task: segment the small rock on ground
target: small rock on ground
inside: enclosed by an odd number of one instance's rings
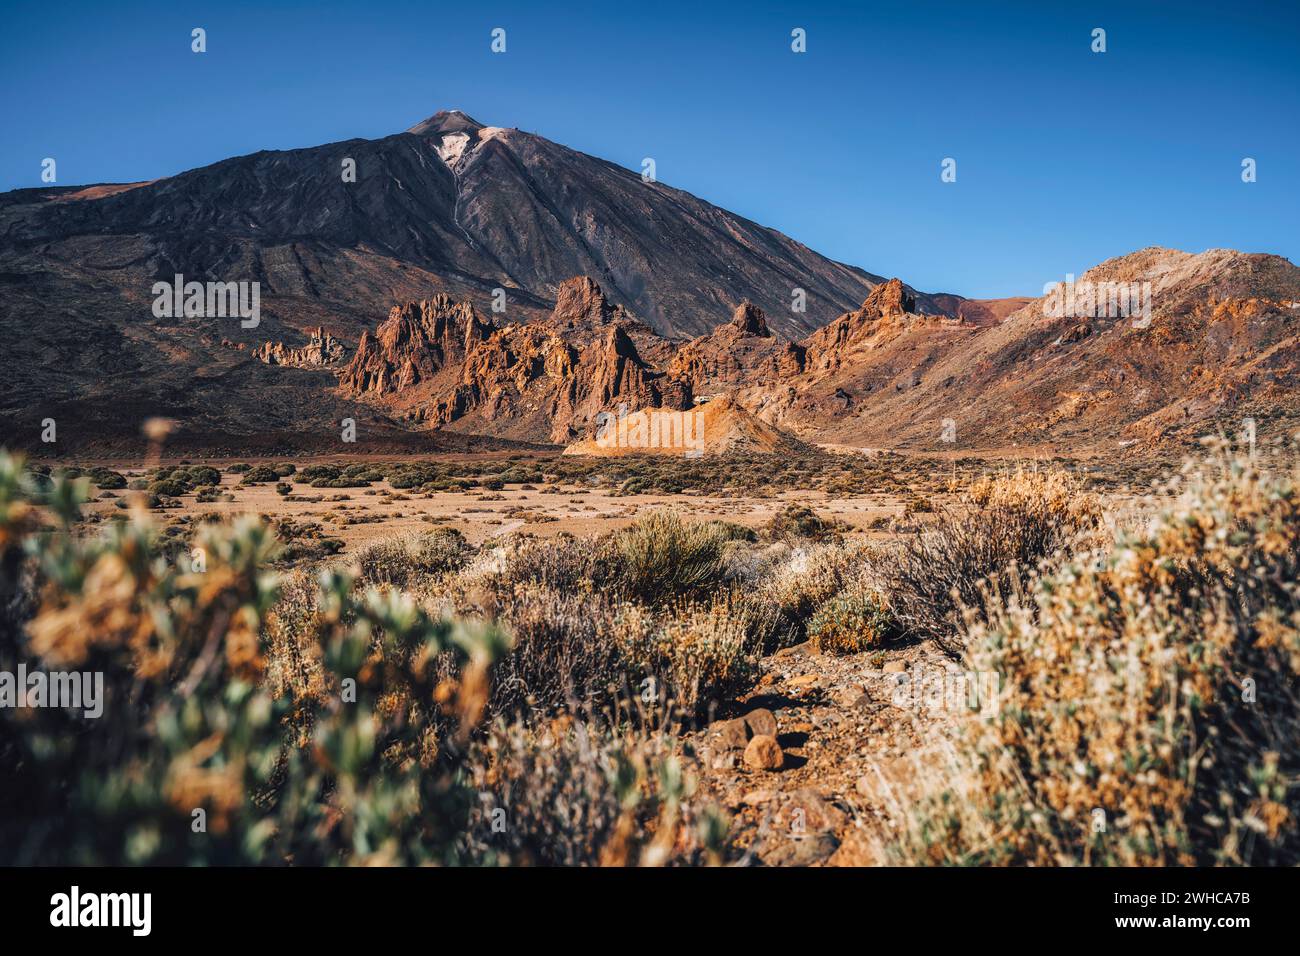
[[[744,763],[752,769],[774,771],[780,769],[784,762],[784,754],[778,742],[774,737],[766,735],[758,735],[751,739],[744,752]]]

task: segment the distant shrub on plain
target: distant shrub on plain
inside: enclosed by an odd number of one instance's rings
[[[241,480],[241,484],[248,485],[272,482],[278,482],[280,477],[274,469],[267,466],[260,465],[252,468],[245,472]]]
[[[666,509],[653,512],[616,536],[616,543],[620,560],[620,572],[624,586],[630,594],[639,600],[650,603],[669,601],[702,593],[720,584],[725,574],[725,535],[714,525],[685,522],[678,512]]]
[[[791,501],[770,518],[764,529],[768,536],[775,539],[803,539],[822,540],[843,530],[839,522],[824,518],[811,508]]]

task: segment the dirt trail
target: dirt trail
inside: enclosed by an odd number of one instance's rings
[[[780,651],[764,660],[765,674],[756,687],[742,699],[733,719],[743,724],[744,715],[767,709],[775,718],[785,764],[777,771],[752,769],[744,760],[744,739],[752,733],[721,718],[693,736],[701,788],[731,815],[734,844],[745,851],[744,862],[762,865],[868,865],[876,862],[868,846],[868,833],[887,834],[901,823],[877,796],[879,779],[896,779],[917,756],[929,752],[951,737],[956,727],[956,712],[934,703],[925,692],[943,674],[951,682],[954,672],[951,662],[928,644],[837,657],[817,654],[806,643]]]

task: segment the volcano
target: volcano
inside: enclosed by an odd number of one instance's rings
[[[246,442],[273,434],[305,440],[334,430],[348,407],[329,393],[322,369],[297,368],[294,375],[270,375],[254,354],[305,347],[313,335],[330,335],[350,349],[397,303],[450,296],[508,323],[551,315],[562,282],[589,275],[627,316],[670,340],[703,335],[744,300],[763,309],[774,332],[798,339],[863,301],[882,277],[827,259],[792,239],[660,182],[521,130],[487,126],[455,110],[439,112],[399,134],[284,151],[262,151],[148,182],[25,189],[0,194],[0,320],[12,372],[0,384],[0,415],[10,444],[32,444],[47,416],[63,423],[63,451],[136,435],[142,418],[157,414],[180,421],[191,436]],[[259,283],[261,314],[255,328],[225,318],[152,315],[152,287],[180,276],[187,282]],[[921,313],[953,312],[962,299],[910,290]]]

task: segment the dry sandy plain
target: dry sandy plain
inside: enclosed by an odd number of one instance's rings
[[[791,501],[812,507],[824,518],[834,518],[857,530],[880,535],[889,519],[903,514],[905,503],[901,497],[882,493],[833,498],[821,491],[791,491],[772,498],[749,498],[699,494],[619,494],[608,488],[583,488],[575,485],[546,489],[511,484],[499,491],[427,492],[394,489],[385,481],[373,482],[369,488],[321,489],[296,483],[290,496],[278,495],[273,484],[243,485],[239,474],[223,474],[219,500],[199,503],[191,494],[175,499],[181,506],[154,512],[161,519],[182,516],[228,519],[246,514],[320,524],[324,532],[342,541],[345,554],[377,539],[445,527],[457,529],[474,544],[521,530],[542,537],[566,533],[584,536],[625,527],[643,513],[670,506],[701,519],[723,519],[754,528],[762,526]],[[90,502],[86,511],[105,520],[118,509],[118,501],[130,501],[134,492],[123,490]],[[143,470],[123,470],[129,480],[144,476]]]
[[[296,474],[282,479],[293,487],[287,495],[278,494],[274,483],[242,484],[242,474],[225,472],[232,462],[204,462],[222,471],[218,500],[199,502],[192,493],[168,500],[168,506],[151,512],[159,523],[199,523],[253,514],[308,530],[303,537],[333,539],[340,544],[335,553],[347,555],[376,540],[440,528],[455,528],[473,545],[518,532],[544,537],[568,534],[584,537],[626,527],[648,512],[671,507],[696,520],[720,519],[759,530],[791,502],[814,509],[821,518],[840,522],[843,532],[886,538],[925,521],[928,515],[911,513],[919,494],[931,507],[941,507],[953,497],[938,489],[946,466],[937,460],[925,462],[928,480],[901,494],[897,488],[876,493],[830,493],[820,490],[785,490],[762,496],[702,492],[629,494],[593,477],[588,484],[569,481],[549,485],[507,484],[499,490],[427,491],[394,488],[385,480],[374,481],[367,487],[319,488],[303,483]],[[1158,497],[1113,491],[1104,495],[1111,520],[1130,525],[1159,506]],[[86,508],[92,526],[120,513],[139,493],[124,489],[97,493]],[[147,477],[149,469],[117,462],[110,465],[132,481]],[[1034,467],[1036,461],[1021,459],[1016,466]]]

